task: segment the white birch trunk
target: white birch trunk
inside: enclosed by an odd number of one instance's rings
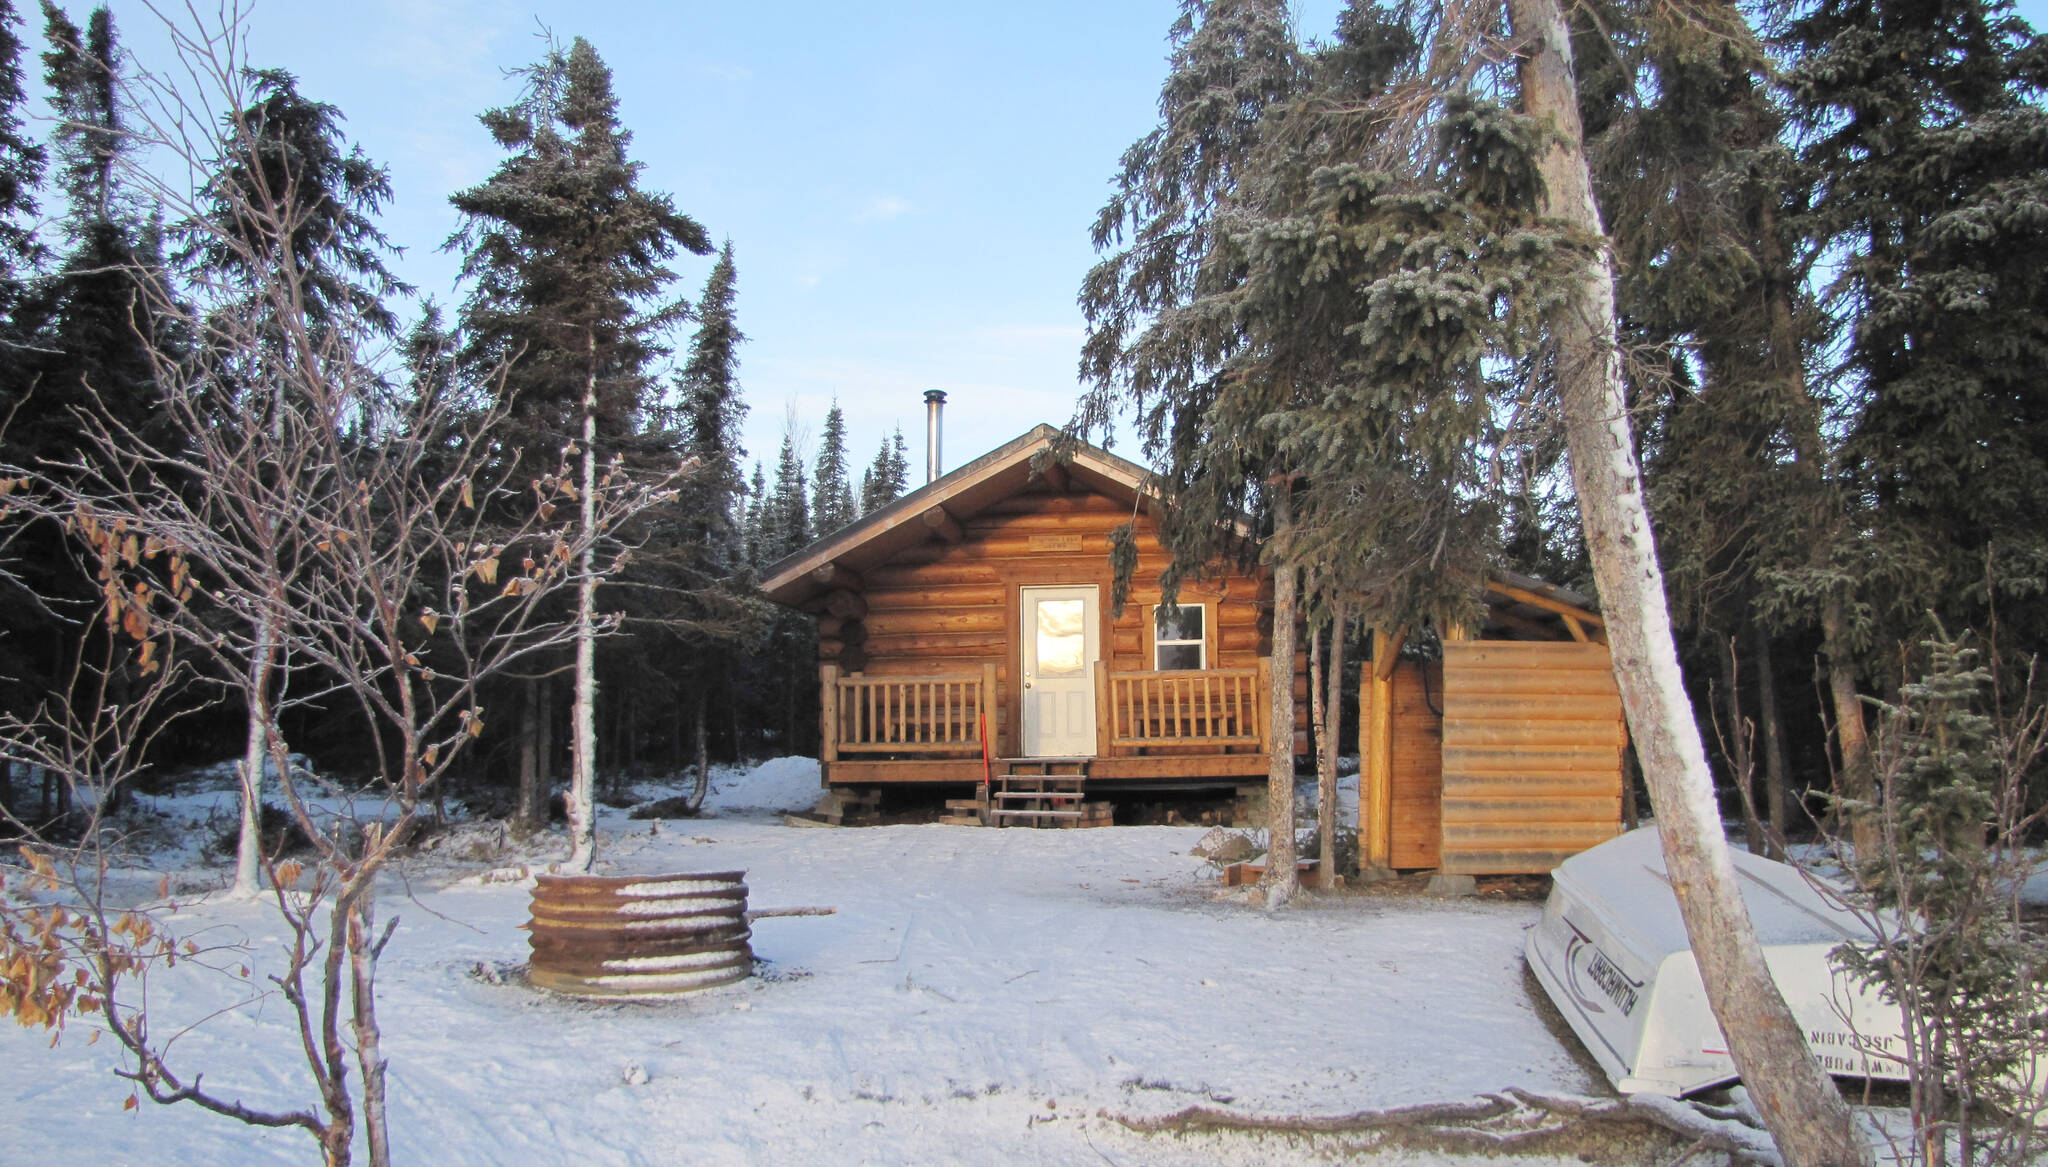
[[[250,898],[261,892],[261,793],[264,761],[268,750],[269,709],[267,699],[267,687],[272,665],[275,636],[272,613],[266,606],[259,614],[256,644],[246,679],[247,733],[241,776],[241,822],[231,896]]]
[[[1560,387],[1574,483],[1608,628],[1615,672],[1648,785],[1667,862],[1713,1013],[1727,1036],[1734,1061],[1789,1167],[1835,1167],[1871,1161],[1848,1107],[1813,1057],[1770,974],[1738,889],[1696,720],[1684,690],[1626,409],[1616,327],[1611,253],[1604,247],[1587,258],[1574,298],[1558,327]],[[1557,0],[1508,0],[1507,8],[1523,52],[1519,72],[1525,110],[1559,135],[1541,159],[1545,211],[1598,239],[1605,239],[1585,157],[1566,25]]]
[[[596,588],[594,539],[595,517],[596,355],[594,333],[587,333],[591,363],[583,405],[581,483],[581,522],[584,545],[580,558],[574,699],[572,713],[572,771],[567,810],[571,849],[565,870],[588,873],[595,859],[594,810],[595,757],[594,716],[596,685],[594,662],[595,623],[594,598]]]

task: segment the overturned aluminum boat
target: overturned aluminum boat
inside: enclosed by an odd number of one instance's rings
[[[1651,1092],[1675,1097],[1735,1080],[1739,1076],[1708,1003],[1654,828],[1642,828],[1573,856],[1554,871],[1554,886],[1540,922],[1529,934],[1524,950],[1529,966],[1587,1049],[1622,1093]],[[1830,965],[1828,954],[1843,943],[1870,939],[1869,929],[1792,867],[1737,850],[1732,854],[1743,896],[1774,978],[1823,1067],[1836,1075],[1904,1080],[1906,1076],[1900,1009]]]

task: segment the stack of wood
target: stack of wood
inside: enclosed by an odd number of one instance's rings
[[[1062,825],[1070,827],[1107,827],[1113,825],[1113,804],[1107,800],[1084,802],[1080,804],[1081,815],[1080,819],[1063,821]]]
[[[944,802],[948,813],[939,818],[940,824],[968,826],[987,826],[990,822],[991,799],[987,785],[980,785],[974,797],[949,799]]]
[[[833,826],[850,826],[872,824],[879,820],[880,788],[865,788],[839,788],[828,791],[813,810],[812,817]]]

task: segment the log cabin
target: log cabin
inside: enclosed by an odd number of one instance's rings
[[[1157,580],[1168,556],[1156,536],[1159,499],[1146,469],[1086,443],[1060,461],[1049,456],[1059,432],[1044,424],[766,568],[760,587],[770,599],[818,618],[822,780],[827,789],[864,792],[911,784],[973,784],[977,821],[1048,823],[1087,815],[1086,792],[1248,787],[1267,773],[1272,581],[1269,572],[1224,570],[1182,588],[1176,610],[1163,610]],[[1583,596],[1505,572],[1488,585],[1480,628],[1444,630],[1441,659],[1411,660],[1399,652],[1410,630],[1378,627],[1359,685],[1361,866],[1468,874],[1541,872],[1620,831],[1624,730],[1600,616]],[[1139,556],[1123,612],[1112,611],[1111,531],[1131,522]],[[1308,753],[1306,653],[1293,659],[1297,758]]]
[[[1168,556],[1156,536],[1158,499],[1146,469],[1085,443],[1061,461],[1048,457],[1059,431],[1042,425],[766,568],[760,587],[770,599],[818,617],[823,781],[828,788],[866,788],[917,783],[992,784],[997,815],[1007,786],[1060,790],[1036,799],[1017,792],[1017,813],[1081,815],[1080,789],[1234,787],[1258,782],[1268,772],[1271,575],[1227,570],[1182,587],[1175,611],[1163,612],[1157,582]],[[1132,523],[1139,557],[1124,609],[1112,608],[1111,533]],[[1306,753],[1306,660],[1280,663],[1295,676],[1296,754]],[[1065,783],[1007,781],[1058,775]]]

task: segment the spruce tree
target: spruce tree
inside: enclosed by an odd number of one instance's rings
[[[883,440],[875,458],[863,474],[860,497],[860,514],[866,515],[902,496],[908,486],[908,466],[906,441],[899,425],[892,436]]]
[[[412,292],[385,264],[397,251],[373,220],[392,192],[387,172],[342,138],[342,113],[334,106],[302,97],[292,73],[274,69],[246,72],[252,104],[224,115],[222,162],[200,195],[209,226],[184,229],[188,242],[178,258],[205,273],[253,282],[280,271],[292,274],[310,321],[318,327],[337,319],[365,322],[389,336],[398,326],[384,300]],[[255,221],[260,217],[290,225],[288,255],[263,254],[271,234]]]
[[[10,439],[44,457],[60,458],[77,447],[74,410],[98,409],[118,424],[156,435],[154,353],[175,351],[177,343],[156,307],[168,291],[163,269],[161,225],[124,189],[120,172],[134,144],[118,94],[117,77],[125,59],[110,10],[96,7],[82,30],[59,8],[46,0],[44,68],[52,106],[59,120],[55,129],[56,178],[67,205],[59,228],[64,249],[58,270],[23,303],[18,320],[37,335],[37,349],[23,370],[36,386],[28,407],[13,417]]]
[[[765,559],[771,563],[806,546],[812,538],[808,476],[797,448],[797,441],[793,424],[785,428],[778,457],[772,493],[765,505],[762,536],[765,542]]]
[[[847,469],[844,414],[835,398],[825,418],[813,483],[813,528],[820,537],[838,530],[853,521],[857,516]]]
[[[464,361],[470,376],[496,381],[514,431],[506,448],[515,479],[540,479],[562,459],[574,458],[581,483],[556,493],[580,508],[585,529],[591,526],[600,462],[638,454],[674,467],[674,455],[636,442],[650,409],[651,364],[661,353],[661,334],[689,311],[686,302],[667,293],[674,274],[665,263],[680,250],[703,254],[711,249],[702,227],[675,209],[669,197],[639,188],[640,166],[627,155],[631,137],[619,122],[610,71],[589,44],[579,37],[566,49],[552,43],[541,61],[523,72],[525,85],[518,103],[482,114],[482,122],[510,156],[487,182],[451,197],[464,219],[448,246],[463,251],[463,275],[475,282],[463,308]],[[578,623],[572,725],[571,870],[587,870],[594,857],[595,716],[595,547],[579,565]]]
[[[0,416],[14,416],[34,384],[26,356],[30,338],[17,314],[42,250],[32,226],[37,211],[36,190],[42,176],[46,152],[26,133],[19,20],[11,0],[0,0]],[[15,588],[24,582],[18,569],[0,572],[0,641],[10,645],[14,667],[0,670],[0,710],[26,718],[49,689],[49,678],[30,661],[52,659],[44,638],[59,634],[59,625],[43,607]],[[29,464],[35,453],[20,445],[11,426],[0,434],[0,457],[15,465]],[[18,809],[7,804],[13,784],[0,781],[0,813]]]
[[[736,273],[730,241],[723,246],[697,305],[698,326],[691,341],[686,362],[677,379],[679,425],[685,453],[698,464],[690,483],[690,492],[701,497],[691,508],[700,516],[707,560],[731,566],[744,557],[731,554],[736,542],[734,499],[745,492],[739,465],[746,452],[740,442],[740,429],[747,407],[740,394],[737,374],[739,345],[747,339],[735,323]]]
[[[2024,660],[2048,644],[2048,533],[2037,517],[2048,512],[2048,394],[2038,372],[2048,365],[2048,239],[2039,210],[2048,200],[2048,44],[2005,3],[1992,0],[1816,0],[1791,24],[1785,42],[1794,59],[1790,84],[1813,178],[1813,209],[1803,227],[1839,272],[1828,293],[1839,306],[1845,398],[1861,405],[1850,422],[1844,457],[1851,490],[1871,502],[1872,547],[1860,600],[1871,607],[1879,645],[1920,640],[1931,610],[1953,627],[1987,625],[1995,607],[2005,650]]]
[[[709,241],[696,221],[676,210],[669,195],[640,189],[641,164],[630,159],[631,135],[619,122],[610,71],[589,43],[577,37],[568,48],[552,43],[540,62],[522,71],[524,89],[516,103],[486,112],[479,118],[508,157],[490,179],[450,198],[463,220],[446,246],[463,254],[462,274],[474,284],[462,307],[463,360],[468,375],[489,382],[502,373],[502,399],[508,403],[522,439],[515,443],[522,465],[543,469],[576,437],[586,381],[595,378],[598,445],[613,454],[630,445],[649,400],[653,362],[662,354],[661,334],[688,314],[688,304],[667,291],[675,276],[666,263],[679,252],[709,253]]]
[[[768,554],[769,529],[767,485],[762,463],[757,458],[746,489],[742,533],[749,572],[756,573],[777,557]]]
[[[14,308],[22,290],[22,282],[40,259],[41,247],[32,225],[38,209],[36,190],[42,179],[46,151],[28,135],[24,119],[26,99],[21,66],[23,45],[17,31],[21,23],[11,0],[0,0],[0,315],[11,329]],[[20,337],[6,336],[8,344],[18,344]]]

